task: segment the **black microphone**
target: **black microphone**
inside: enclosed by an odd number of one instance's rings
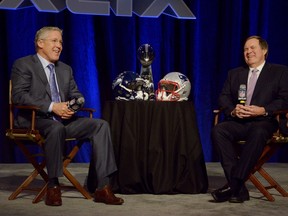
[[[245,84],[241,84],[239,87],[238,94],[238,102],[241,104],[245,105],[245,103],[247,99],[247,95],[246,86]]]
[[[68,108],[72,111],[76,112],[84,106],[85,99],[84,98],[84,97],[79,97],[81,98],[74,98],[68,102]]]

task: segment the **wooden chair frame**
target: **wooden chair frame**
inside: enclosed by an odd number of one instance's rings
[[[262,153],[256,164],[250,174],[247,180],[250,180],[253,184],[268,200],[269,201],[275,201],[275,199],[271,193],[270,194],[269,190],[274,188],[275,189],[284,197],[288,197],[288,194],[272,176],[268,174],[268,173],[263,167],[264,163],[266,163],[274,154],[279,148],[288,143],[288,137],[286,137],[281,134],[279,129],[278,129],[267,143],[264,148]],[[215,116],[214,117],[214,127],[220,120],[220,118],[221,110],[214,110],[213,112]],[[278,111],[280,112],[275,112],[276,117],[279,122],[279,116],[288,112],[286,111]],[[256,177],[256,173],[259,173],[267,183],[263,183]],[[244,141],[238,141],[237,145],[238,144],[243,144],[246,142]],[[265,185],[268,183],[267,187]]]
[[[35,122],[36,112],[40,109],[35,106],[17,106],[12,103],[11,96],[11,92],[12,86],[10,80],[9,107],[9,129],[6,130],[6,136],[13,140],[23,153],[29,162],[33,165],[34,169],[30,174],[14,192],[10,195],[8,199],[12,200],[16,199],[21,192],[25,190],[29,190],[38,191],[38,193],[33,200],[32,203],[38,203],[44,196],[46,194],[48,182],[48,176],[44,169],[46,166],[45,158],[39,163],[36,158],[40,155],[44,157],[44,154],[32,154],[24,141],[30,141],[35,144],[42,148],[45,141],[39,131],[35,129]],[[75,138],[66,139],[67,142],[72,141],[77,141],[77,143],[72,149],[68,155],[63,159],[63,173],[65,177],[69,180],[73,187],[77,189],[86,199],[92,199],[90,194],[69,171],[67,168],[70,163],[73,159],[79,150],[81,146],[85,140],[76,140]],[[23,128],[19,129],[14,127],[14,116],[15,110],[21,110],[19,109],[31,110],[31,128]],[[46,184],[41,188],[34,188],[30,187],[31,183],[40,175]],[[89,118],[93,118],[94,109],[87,108],[83,108],[80,110],[89,113]]]

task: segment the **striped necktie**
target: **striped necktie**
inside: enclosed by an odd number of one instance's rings
[[[257,76],[258,69],[253,69],[248,84],[247,95],[247,99],[245,104],[247,105],[251,105],[250,104],[254,90],[258,77]]]
[[[55,71],[54,64],[50,64],[46,67],[48,67],[50,71],[49,79],[49,83],[51,92],[52,101],[58,103],[60,102],[60,97],[59,92],[57,88],[56,82]]]

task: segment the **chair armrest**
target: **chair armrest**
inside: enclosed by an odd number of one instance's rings
[[[36,106],[30,106],[18,105],[14,105],[13,104],[14,108],[21,109],[36,110],[34,111],[40,110],[40,108]]]
[[[214,126],[218,124],[219,122],[219,118],[223,110],[224,109],[215,109],[214,111],[213,109],[214,119]]]
[[[93,118],[93,113],[97,110],[90,108],[82,108],[78,111],[88,112],[89,114],[89,118]]]
[[[285,135],[286,133],[285,131],[283,135],[283,125],[280,117],[283,116],[285,116],[287,122],[288,120],[286,116],[288,114],[288,110],[286,109],[284,110],[278,110],[273,112],[273,114],[277,120],[279,124],[279,128],[278,129],[274,134],[273,138],[279,142],[287,143],[288,139],[287,135]],[[287,123],[286,122],[286,127],[288,127]]]
[[[280,127],[278,127],[277,131],[274,133],[273,138],[273,139],[278,141],[279,142],[284,142],[288,141],[288,137],[287,137],[282,134],[281,135]],[[213,109],[214,119],[214,126],[218,124],[220,120],[219,119],[221,114],[223,110],[224,109],[215,109],[214,111]],[[280,121],[280,116],[285,115],[288,113],[288,110],[286,109],[282,110],[278,110],[273,112],[273,117],[274,115],[276,119],[279,123]],[[288,122],[288,119],[287,120]]]
[[[273,112],[274,115],[286,115],[288,112],[288,110],[286,109],[284,110],[278,110]]]
[[[14,111],[15,109],[22,110],[31,110],[31,131],[34,131],[35,129],[35,125],[36,111],[39,111],[40,109],[40,108],[36,106],[16,105],[10,104],[10,130],[13,130],[14,128]],[[89,113],[89,118],[92,118],[95,111],[95,109],[89,108],[82,108],[78,111],[81,111]]]
[[[30,106],[16,105],[10,104],[10,111],[9,115],[10,121],[10,130],[13,130],[14,128],[14,113],[15,109],[22,110],[20,109],[25,110],[31,110],[31,128],[30,128],[33,132],[35,129],[35,123],[36,111],[39,110],[40,110],[40,108],[36,106]]]
[[[90,108],[82,108],[79,110],[84,111],[91,112],[95,112],[97,110]]]

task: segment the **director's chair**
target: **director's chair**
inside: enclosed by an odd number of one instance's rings
[[[12,103],[11,96],[11,91],[12,87],[10,80],[9,91],[9,129],[6,130],[6,136],[10,138],[20,149],[23,153],[26,158],[32,165],[34,169],[30,174],[13,193],[9,196],[8,200],[15,200],[22,191],[26,190],[39,191],[31,203],[38,203],[43,197],[46,193],[48,181],[48,176],[45,170],[45,159],[44,154],[33,154],[29,148],[27,144],[35,144],[42,149],[45,141],[39,131],[35,129],[35,121],[36,113],[39,108],[34,106],[17,106]],[[65,139],[67,142],[72,141],[76,141],[77,143],[63,160],[63,174],[69,181],[73,185],[71,186],[75,188],[87,199],[91,199],[91,196],[79,182],[69,171],[67,168],[69,164],[73,159],[76,155],[85,140],[77,140],[74,138]],[[30,110],[31,112],[31,128],[15,128],[14,123],[14,117],[16,111],[21,109]],[[44,181],[44,185],[40,188],[30,187],[32,182],[36,179],[37,176],[41,176]],[[86,108],[82,108],[81,111],[88,113],[90,118],[94,117],[93,116],[94,109]],[[38,162],[39,156],[44,158],[42,161]],[[62,187],[70,187],[65,185]]]
[[[268,200],[269,201],[275,201],[275,199],[271,193],[270,194],[269,190],[274,188],[275,189],[284,197],[288,197],[288,194],[281,186],[263,167],[263,165],[271,159],[271,158],[279,148],[288,143],[288,137],[282,135],[279,128],[273,135],[270,140],[269,140],[265,146],[261,155],[253,169],[250,174],[247,180],[250,180],[253,184]],[[220,122],[221,117],[220,119],[221,111],[223,110],[213,110],[214,116],[214,126]],[[275,117],[278,121],[279,123],[281,113],[285,115],[286,111],[278,111],[280,112],[275,112]],[[262,176],[265,183],[258,178],[256,174],[258,173]],[[245,141],[239,141],[235,144],[238,145],[245,144]]]

